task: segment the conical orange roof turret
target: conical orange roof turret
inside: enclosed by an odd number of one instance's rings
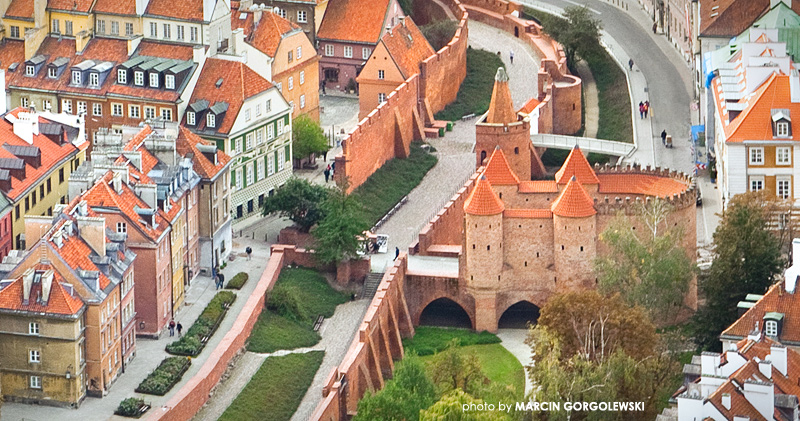
[[[491,185],[519,185],[519,179],[510,167],[510,166],[503,152],[498,146],[492,154],[486,166],[484,173]]]
[[[486,123],[505,124],[517,121],[516,113],[514,109],[508,82],[509,78],[503,67],[499,67],[496,74],[491,100],[485,121]]]
[[[466,202],[464,208],[466,213],[472,215],[487,216],[501,214],[504,210],[504,204],[495,194],[485,176],[481,176]]]
[[[565,217],[578,218],[591,216],[597,213],[594,207],[594,202],[574,175],[567,184],[565,188],[560,195],[554,202],[551,207],[551,211],[558,216]]]
[[[599,184],[599,180],[591,166],[577,145],[572,150],[564,163],[560,169],[555,175],[555,179],[558,184],[566,184],[573,176],[582,184]]]

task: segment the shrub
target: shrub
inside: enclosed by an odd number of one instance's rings
[[[232,291],[219,291],[209,303],[192,326],[187,330],[185,335],[178,340],[170,343],[166,347],[167,352],[175,355],[196,356],[201,352],[205,344],[203,339],[211,336],[227,311],[228,306],[235,300],[236,296]]]
[[[267,308],[284,317],[299,321],[305,320],[306,316],[305,311],[298,296],[294,290],[286,286],[278,285],[270,292],[267,303]]]
[[[162,396],[168,392],[181,378],[191,363],[190,359],[183,357],[167,357],[160,363],[158,367],[145,378],[138,386],[135,390],[138,393],[142,393]]]
[[[129,417],[137,417],[137,418],[141,415],[139,411],[145,405],[143,399],[137,398],[125,398],[119,405],[114,414]]]
[[[226,288],[229,289],[241,289],[245,282],[249,280],[249,275],[244,272],[240,272],[228,281]]]
[[[419,356],[431,355],[436,353],[445,349],[456,339],[460,346],[500,343],[502,341],[497,336],[486,331],[476,332],[466,329],[448,328],[428,326],[419,326],[416,330],[415,336],[411,338],[404,340],[404,345],[408,351],[415,351]]]
[[[450,42],[458,29],[458,22],[448,19],[447,19],[426,25],[424,25],[419,28],[426,40],[430,43],[434,50],[438,51]]]

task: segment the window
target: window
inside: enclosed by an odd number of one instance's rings
[[[22,107],[28,107],[29,103],[29,98],[25,97],[21,97],[20,99],[20,103]]]
[[[125,222],[118,222],[116,225],[116,232],[119,233],[127,233],[127,227]]]
[[[99,83],[99,74],[93,72],[89,74],[90,78],[89,79],[89,85],[92,87],[98,87]]]
[[[118,69],[117,74],[117,83],[122,84],[127,84],[127,71],[124,69]]]
[[[306,103],[305,99],[305,95],[304,94],[300,96],[300,108],[303,109],[305,108],[305,103]]]
[[[177,39],[180,40],[184,40],[185,36],[185,27],[182,25],[177,25],[176,27],[176,31]]]
[[[150,25],[150,36],[155,38],[156,36],[157,38],[157,23],[153,22],[151,22]]]
[[[385,79],[385,71],[383,70],[378,70],[378,79],[382,80]]]
[[[52,24],[52,32],[56,33],[60,33],[60,23],[58,19],[53,19]]]
[[[51,110],[52,108],[51,100],[47,99],[46,99],[42,101],[42,106],[43,110]]]
[[[154,119],[156,116],[156,108],[154,107],[145,106],[144,108],[145,118],[148,119]]]
[[[258,159],[256,164],[257,170],[257,180],[262,180],[264,177],[264,163],[262,159]]]
[[[73,71],[71,81],[73,85],[80,85],[82,82],[82,72],[80,71]]]
[[[752,165],[763,165],[764,147],[750,147],[749,150],[750,154],[750,158],[749,163]]]
[[[102,116],[102,104],[98,103],[93,103],[93,110],[92,114],[95,116]]]
[[[245,112],[245,121],[250,121],[251,117],[251,111],[250,109],[246,109]]]
[[[165,88],[168,89],[175,89],[175,76],[173,75],[165,75]]]
[[[97,33],[102,34],[103,34],[107,31],[106,30],[105,20],[98,20],[97,23],[97,30],[96,28]]]
[[[298,11],[297,14],[297,22],[302,23],[307,23],[307,12],[305,11]],[[298,57],[299,59],[299,54]]]
[[[48,77],[51,78],[56,78],[57,76],[57,68],[55,67],[49,67],[48,70]],[[26,71],[26,76],[33,76],[27,74],[27,68]]]
[[[139,86],[143,86],[144,84],[144,72],[142,71],[137,71],[135,72],[134,73],[134,81],[135,85]]]
[[[123,105],[119,103],[112,103],[112,110],[111,115],[114,116],[123,116]]]
[[[789,199],[791,195],[791,180],[787,178],[778,178],[776,182],[777,184],[777,196],[783,199]]]
[[[77,101],[77,108],[78,114],[85,114],[87,111],[87,102],[85,101]]]
[[[133,25],[132,23],[125,23],[125,35],[128,36],[133,36],[134,32]]]
[[[35,66],[33,65],[26,65],[25,74],[27,76],[31,77],[35,75]]]
[[[287,14],[286,10],[277,8],[275,8],[274,11],[274,13],[280,16],[285,19],[286,19]]]
[[[345,58],[352,58],[353,54],[353,50],[352,46],[345,46],[344,48],[344,52],[343,54]]]
[[[758,191],[763,190],[764,186],[764,178],[762,177],[751,177],[750,180],[750,190],[753,191]]]
[[[40,325],[36,322],[30,322],[29,325],[29,334],[34,335],[39,335],[40,333]]]
[[[166,39],[170,39],[171,35],[171,24],[169,24],[165,23],[164,25],[163,23],[163,38]]]
[[[325,49],[325,56],[334,56],[334,46],[330,44],[326,44]]]
[[[191,111],[190,111],[188,112],[187,113],[187,124],[191,125],[195,125],[195,113]]]
[[[241,154],[242,152],[242,140],[241,138],[237,138],[234,142],[234,150],[236,154]]]
[[[208,113],[206,117],[206,125],[209,127],[215,127],[215,115],[211,113]]]
[[[42,387],[41,376],[30,376],[29,379],[29,384],[30,388],[35,389],[42,389]]]
[[[157,88],[159,85],[159,77],[158,73],[150,73],[149,76],[149,86],[152,87]]]
[[[160,114],[163,119],[167,121],[172,121],[172,109],[170,108],[161,108],[160,110],[161,114]]]
[[[20,35],[19,26],[11,26],[10,29],[10,37],[15,38],[20,38]]]
[[[769,320],[765,322],[765,334],[770,337],[776,337],[778,334],[778,325],[777,321],[771,320]]]
[[[264,142],[264,138],[263,133],[264,133],[263,128],[260,128],[256,130],[256,144],[259,145],[263,143]]]
[[[198,31],[196,27],[191,27],[190,30],[190,41],[195,42],[198,40]]]
[[[267,157],[267,173],[269,177],[275,173],[274,157],[274,153],[270,153]]]
[[[67,99],[63,99],[62,102],[62,112],[68,113],[72,113],[72,101]]]
[[[114,35],[119,35],[119,22],[116,21],[112,21],[111,24],[111,34]]]
[[[274,125],[271,124],[267,126],[267,140],[272,140],[275,136],[274,129]]]
[[[279,119],[277,125],[277,134],[280,136],[284,131],[284,121],[283,119]]]
[[[778,122],[776,125],[776,133],[777,137],[788,137],[789,135],[789,123],[784,121],[782,122]]]
[[[791,147],[776,147],[776,165],[791,165]]]
[[[366,47],[363,47],[362,50],[362,59],[366,60],[369,59],[369,58],[371,54],[371,49]]]
[[[256,104],[255,109],[255,113],[256,117],[257,117],[261,116],[262,112],[261,104]]]
[[[73,35],[73,22],[71,21],[65,21],[65,34],[69,36]]]
[[[277,158],[278,162],[277,166],[279,171],[284,169],[285,157],[285,153],[284,149],[279,149],[277,153]]]
[[[253,133],[251,132],[246,135],[245,150],[248,151],[252,149],[253,145]]]
[[[287,60],[290,64],[293,58],[293,52],[294,51],[290,50],[288,52],[288,60]]]
[[[36,350],[29,350],[29,363],[40,363],[41,361],[41,356],[40,351]]]
[[[266,110],[264,110],[268,113],[271,112],[271,100],[267,100],[266,103]]]
[[[386,94],[384,93],[379,93],[378,95],[379,103],[381,103],[385,102],[386,98]]]
[[[242,170],[243,169],[239,168],[236,171],[236,176],[235,185],[237,190],[241,190],[243,187],[243,177]]]
[[[293,77],[289,77],[288,80],[288,89],[291,90],[293,89]]]
[[[138,119],[141,118],[141,107],[138,105],[129,105],[129,117]]]
[[[253,184],[254,182],[254,176],[253,167],[252,163],[247,165],[246,170],[247,184],[248,186]]]

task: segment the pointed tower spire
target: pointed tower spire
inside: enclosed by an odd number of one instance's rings
[[[574,177],[582,184],[599,184],[599,180],[591,166],[581,151],[578,145],[575,145],[562,166],[555,176],[555,179],[558,184],[564,184]]]
[[[486,166],[484,173],[491,185],[519,185],[519,179],[510,167],[505,155],[502,151],[499,146],[497,146],[491,156]]]
[[[551,210],[554,215],[564,217],[579,218],[591,216],[597,213],[594,207],[594,202],[575,176],[572,176],[565,188],[557,199],[552,203]]]
[[[476,186],[468,198],[464,206],[465,212],[471,215],[487,216],[501,214],[504,210],[504,204],[496,195],[492,189],[490,184],[484,175],[480,177]]]
[[[494,86],[490,104],[485,121],[487,123],[506,124],[517,121],[516,113],[513,106],[510,89],[508,84],[509,78],[503,67],[499,67],[496,74]]]

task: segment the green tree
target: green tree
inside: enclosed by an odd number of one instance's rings
[[[668,226],[667,219],[673,208],[664,200],[656,199],[639,207],[636,218],[646,230],[634,231],[631,218],[619,213],[611,223],[600,235],[601,241],[608,245],[609,252],[595,260],[595,269],[598,276],[600,290],[607,294],[619,292],[629,305],[640,305],[649,311],[652,320],[660,320],[666,323],[673,323],[683,306],[683,300],[694,274],[694,266],[681,243],[683,236],[681,228]]]
[[[383,389],[373,394],[368,393],[358,402],[358,412],[353,421],[372,420],[395,421],[414,421],[419,419],[420,411],[429,407],[436,401],[436,394],[434,385],[427,375],[423,362],[412,353],[407,355],[396,365],[393,379],[388,381]]]
[[[439,390],[440,394],[444,394],[456,389],[464,390],[469,394],[475,395],[486,379],[481,367],[480,361],[476,352],[459,349],[458,339],[453,339],[446,349],[436,354],[428,364],[428,371],[432,380]]]
[[[478,406],[485,403],[483,400],[474,398],[460,389],[454,389],[445,395],[437,402],[427,409],[422,411],[420,415],[420,421],[498,421],[510,419],[506,414],[496,411],[474,410],[463,410],[464,406],[479,408]],[[494,401],[493,405],[498,405]]]
[[[585,57],[589,54],[593,54],[597,48],[601,48],[599,43],[602,26],[600,21],[592,17],[592,13],[586,6],[572,6],[564,9],[563,18],[553,17],[542,21],[543,30],[562,45],[570,68],[574,68],[577,56]]]
[[[296,178],[290,178],[285,184],[276,191],[275,195],[266,197],[262,206],[262,215],[278,214],[291,220],[304,232],[308,232],[310,228],[319,222],[323,215],[320,205],[330,194],[330,189],[320,185],[313,184],[304,179]]]
[[[450,42],[458,29],[458,22],[448,19],[444,19],[439,21],[422,26],[419,28],[426,39],[436,51],[440,50]]]
[[[692,324],[695,341],[700,348],[707,350],[721,350],[721,344],[718,337],[722,331],[737,319],[737,303],[745,299],[748,293],[762,294],[775,280],[775,275],[779,273],[784,265],[779,238],[772,232],[767,225],[776,213],[776,203],[763,192],[750,192],[733,197],[727,208],[713,237],[714,241],[713,260],[707,275],[702,278],[699,286],[706,299],[705,305],[698,310]]]
[[[330,149],[327,138],[318,123],[312,120],[307,115],[301,115],[293,120],[292,129],[292,152],[293,158],[301,160],[315,154],[326,152]]]
[[[356,196],[346,194],[347,186],[344,182],[331,192],[320,205],[321,210],[324,215],[317,226],[312,232],[315,242],[314,249],[316,257],[323,263],[336,263],[357,257],[359,251],[363,249],[363,242],[361,238],[364,232],[370,228],[363,214],[363,207]]]

